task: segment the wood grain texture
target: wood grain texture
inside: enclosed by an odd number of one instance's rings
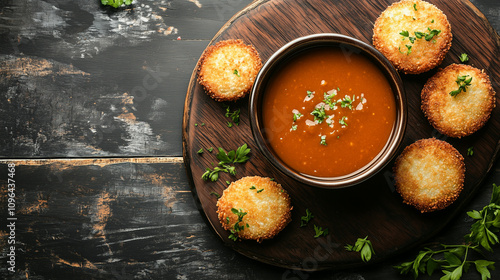
[[[227,263],[225,248],[217,242],[199,214],[192,200],[182,163],[164,159],[139,160],[111,159],[107,160],[82,160],[38,162],[9,161],[0,163],[0,169],[6,171],[8,163],[15,163],[16,197],[15,215],[17,219],[15,232],[16,248],[16,273],[8,272],[6,262],[8,258],[4,253],[0,258],[0,279],[115,279],[160,278],[164,275],[170,275],[164,279],[176,279],[187,273],[196,278],[203,276],[207,268],[204,259],[211,259],[215,267]],[[2,188],[0,215],[3,224],[7,217],[7,188]],[[3,225],[0,231],[2,252],[7,252],[9,232]],[[0,181],[3,187],[7,185],[7,177],[2,175]]]
[[[141,159],[25,160],[0,160],[0,185],[7,186],[7,163],[16,163],[16,257],[16,273],[6,271],[8,233],[4,227],[0,228],[0,278],[12,280],[31,279],[41,280],[58,279],[228,279],[246,280],[261,279],[320,279],[343,280],[378,279],[407,279],[401,276],[391,267],[411,258],[410,254],[392,258],[378,265],[341,271],[305,272],[271,266],[250,259],[225,246],[205,222],[194,203],[182,162],[160,158]],[[430,241],[434,243],[447,242],[459,242],[472,222],[464,212],[453,220],[448,229]],[[469,209],[480,209],[489,200],[491,183],[500,181],[500,170],[496,169],[495,175],[487,179],[481,192],[468,205]],[[5,221],[7,217],[5,187],[0,189],[0,220]],[[486,256],[491,260],[500,260],[500,251]],[[471,273],[462,280],[477,279],[477,274]],[[492,275],[493,279],[500,276],[498,268]]]
[[[424,242],[444,227],[473,196],[498,156],[500,133],[500,111],[496,109],[485,127],[472,136],[461,139],[452,139],[439,134],[429,124],[420,109],[420,92],[425,82],[437,69],[420,75],[402,75],[408,100],[408,124],[402,148],[421,138],[435,137],[450,143],[465,157],[466,171],[465,188],[460,197],[452,206],[443,211],[423,215],[410,207],[403,205],[400,198],[394,191],[391,168],[392,164],[371,180],[353,188],[333,191],[312,188],[293,181],[285,177],[267,163],[253,142],[248,120],[247,98],[230,106],[241,109],[241,124],[227,129],[223,106],[210,99],[196,81],[196,71],[192,75],[185,106],[183,130],[184,158],[194,192],[204,213],[212,226],[225,243],[237,251],[253,259],[278,266],[307,270],[336,269],[363,265],[358,256],[342,249],[345,244],[354,242],[357,237],[369,236],[377,253],[373,261],[376,263]],[[264,61],[283,44],[300,36],[321,32],[333,32],[352,36],[371,44],[373,22],[392,1],[360,1],[355,6],[350,2],[298,1],[258,1],[237,15],[214,37],[212,44],[224,39],[239,38],[254,45]],[[273,177],[291,194],[294,207],[292,223],[275,239],[258,244],[251,242],[233,242],[227,239],[228,234],[219,224],[216,213],[216,198],[210,194],[213,190],[221,194],[226,186],[225,180],[232,181],[247,175],[257,175]],[[451,23],[454,37],[452,47],[441,66],[459,62],[458,56],[465,51],[471,57],[470,64],[487,72],[497,93],[497,108],[500,104],[498,93],[500,89],[499,38],[482,14],[469,1],[430,1],[444,11]],[[246,141],[252,149],[251,161],[237,167],[237,177],[232,177],[224,175],[216,182],[205,182],[200,178],[206,168],[218,163],[214,154],[205,153],[201,155],[196,153],[200,148],[221,147],[227,150],[235,149]],[[306,207],[315,214],[314,224],[329,228],[331,235],[322,239],[314,239],[312,227],[300,228],[300,216],[304,215]],[[467,149],[474,145],[474,157],[466,157]],[[314,265],[307,264],[308,259],[314,259]],[[205,126],[194,126],[203,122]]]
[[[189,77],[197,59],[213,35],[232,15],[235,11],[243,8],[246,3],[241,1],[222,2],[218,0],[199,1],[165,1],[143,0],[127,8],[115,9],[102,6],[99,1],[90,0],[73,2],[55,1],[17,1],[7,0],[0,3],[1,18],[0,33],[0,118],[2,122],[0,133],[0,158],[102,157],[117,156],[182,156],[181,135],[182,110]]]

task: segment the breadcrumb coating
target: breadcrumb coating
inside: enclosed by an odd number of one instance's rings
[[[465,166],[463,157],[450,143],[433,138],[428,139],[421,139],[406,147],[397,159],[395,163],[394,169],[396,189],[403,199],[404,203],[411,205],[423,213],[444,209],[453,203],[459,196],[463,188],[465,173]]]
[[[374,24],[373,35],[373,45],[400,71],[406,74],[417,74],[425,72],[439,65],[445,57],[451,46],[452,39],[451,26],[447,19],[446,15],[434,5],[424,1],[418,0],[402,0],[402,1],[394,3],[381,13]],[[434,36],[430,37],[434,31]]]
[[[262,66],[261,60],[256,50],[253,46],[244,44],[243,40],[228,40],[219,42],[214,45],[207,48],[202,55],[198,64],[198,81],[204,88],[208,95],[217,101],[234,101],[243,97],[250,91],[257,75]]]
[[[483,71],[468,65],[458,64],[452,64],[438,72],[427,81],[421,93],[421,106],[422,110],[428,119],[431,125],[441,133],[451,137],[459,138],[470,135],[480,129],[488,120],[495,105],[495,92],[491,85],[488,75]],[[469,86],[466,87],[466,92],[462,91],[455,96],[450,95],[450,92],[458,89],[458,85],[456,81],[459,76],[465,76],[472,79]]]
[[[217,203],[218,211],[217,209],[218,217],[224,229],[229,230],[233,229],[235,224],[238,220],[238,216],[231,211],[233,208],[247,213],[243,218],[239,225],[244,226],[243,230],[237,232],[238,238],[255,240],[259,243],[266,239],[272,238],[282,230],[291,220],[291,212],[292,208],[290,198],[281,185],[268,178],[256,176],[248,176],[231,183],[219,199]]]

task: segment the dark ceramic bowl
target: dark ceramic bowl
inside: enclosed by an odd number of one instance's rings
[[[260,150],[270,163],[284,174],[300,182],[317,187],[330,188],[342,188],[356,185],[372,177],[384,168],[394,157],[402,141],[406,127],[407,115],[406,99],[402,80],[393,66],[383,55],[372,46],[354,38],[339,34],[323,33],[325,34],[316,34],[298,38],[286,44],[271,56],[263,66],[256,78],[249,101],[250,122],[254,138]],[[359,53],[365,56],[381,70],[391,87],[396,101],[396,120],[388,140],[383,148],[373,160],[363,167],[347,175],[336,177],[319,177],[301,173],[292,169],[277,156],[267,141],[262,118],[262,106],[267,84],[282,64],[292,59],[296,54],[314,47],[333,46]]]

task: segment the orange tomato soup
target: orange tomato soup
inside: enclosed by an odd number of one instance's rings
[[[396,108],[395,99],[389,83],[381,71],[365,56],[351,52],[345,52],[340,48],[332,46],[309,49],[297,55],[280,67],[268,83],[263,101],[263,122],[266,139],[280,159],[291,168],[300,173],[321,177],[335,177],[349,174],[368,164],[384,147],[392,131],[396,116]]]

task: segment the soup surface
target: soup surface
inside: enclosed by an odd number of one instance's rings
[[[291,168],[300,173],[321,177],[335,177],[349,174],[368,164],[384,147],[392,131],[396,116],[396,108],[394,96],[387,80],[381,71],[366,56],[333,46],[310,49],[298,54],[280,68],[268,82],[263,102],[263,121],[265,137],[278,157]]]

